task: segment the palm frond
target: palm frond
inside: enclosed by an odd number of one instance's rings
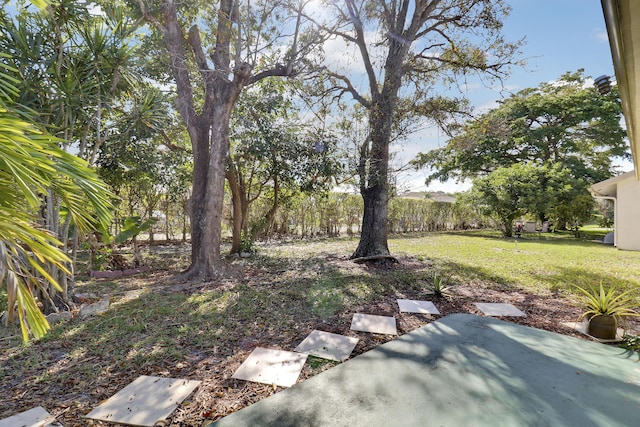
[[[601,282],[599,288],[590,290],[574,285],[581,294],[585,307],[584,315],[591,315],[595,316],[604,315],[620,317],[627,316],[639,316],[640,314],[633,309],[637,306],[636,290],[629,290],[618,294],[616,287],[611,285],[606,290]]]
[[[87,230],[94,224],[99,224],[101,228],[110,222],[110,194],[95,172],[88,167],[84,161],[60,149],[58,145],[61,141],[39,130],[29,119],[29,112],[15,110],[7,99],[0,96],[0,285],[6,286],[8,305],[8,321],[12,320],[16,310],[20,321],[23,339],[27,340],[30,335],[42,337],[49,328],[48,322],[38,307],[34,293],[38,287],[46,296],[46,287],[50,285],[62,292],[55,278],[48,272],[51,265],[69,274],[66,264],[71,261],[61,248],[62,243],[38,224],[34,215],[42,201],[42,196],[52,191],[60,197],[64,205],[78,227]],[[0,90],[9,95],[16,93],[12,80],[4,79],[4,71],[0,66],[0,80],[3,84]]]

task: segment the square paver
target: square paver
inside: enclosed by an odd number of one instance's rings
[[[526,317],[526,314],[511,304],[503,303],[475,303],[476,307],[486,315],[489,316],[499,316],[522,317]]]
[[[338,361],[343,361],[348,358],[359,340],[355,338],[322,331],[314,330],[295,348],[296,352],[309,354],[318,357]]]
[[[433,302],[427,301],[412,300],[402,299],[397,299],[398,304],[400,312],[418,313],[439,315],[440,313],[436,307]]]
[[[201,381],[168,378],[149,376],[141,376],[89,413],[86,417],[93,419],[139,426],[153,426],[159,421],[164,419],[171,414],[183,400],[197,388]]]
[[[52,427],[62,427],[62,425],[56,422],[51,423],[51,422],[45,424],[45,420],[52,416],[43,408],[39,406],[10,417],[0,420],[0,427],[39,427],[43,426]]]
[[[254,350],[233,375],[232,378],[287,387],[294,385],[298,378],[308,355],[304,354],[280,350],[261,348],[254,348]]]
[[[488,317],[468,314],[452,314],[394,339],[350,360],[232,414],[206,427],[258,426],[263,427],[301,426],[469,426],[475,427],[514,426],[640,426],[640,367],[637,359],[619,348],[525,326]]]
[[[393,317],[355,313],[352,319],[351,330],[392,335],[397,335],[396,321],[394,317]]]

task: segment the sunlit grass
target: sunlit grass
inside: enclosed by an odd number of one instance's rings
[[[606,234],[614,230],[611,228],[603,227],[593,224],[587,225],[580,228],[579,231],[582,237],[589,239],[595,239],[602,240]]]
[[[347,260],[357,245],[356,238],[327,239],[319,241],[261,245],[257,256],[232,262],[237,274],[223,287],[211,286],[201,292],[174,292],[166,282],[170,277],[154,278],[153,273],[110,281],[90,279],[77,283],[76,292],[93,293],[98,298],[105,294],[112,295],[108,312],[83,320],[76,318],[69,322],[57,324],[45,338],[23,344],[18,335],[3,338],[0,356],[0,380],[42,384],[57,383],[69,393],[85,393],[84,383],[107,388],[115,379],[142,374],[168,372],[172,375],[184,375],[175,366],[206,357],[219,362],[246,348],[262,343],[278,342],[285,348],[294,348],[314,325],[339,321],[357,307],[399,294],[422,295],[431,290],[434,273],[446,279],[448,285],[462,284],[541,294],[555,293],[571,297],[575,292],[572,286],[588,287],[611,284],[621,289],[638,289],[640,285],[640,252],[621,251],[592,241],[588,238],[578,239],[569,233],[526,235],[519,240],[502,238],[498,232],[467,232],[393,236],[389,242],[391,252],[401,260],[419,261],[420,269],[381,269],[356,267]],[[313,372],[332,365],[310,358]],[[185,266],[176,265],[176,271]]]
[[[540,291],[570,291],[572,284],[586,287],[597,286],[601,282],[607,285],[614,285],[626,289],[640,286],[640,252],[623,251],[595,242],[577,239],[569,234],[546,234],[526,236],[520,239],[500,237],[497,233],[481,232],[439,233],[418,237],[391,239],[390,245],[393,252],[423,257],[432,261],[437,271],[459,283],[478,281],[504,287],[517,287]]]

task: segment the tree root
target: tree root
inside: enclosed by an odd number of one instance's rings
[[[382,261],[395,263],[400,265],[400,261],[396,258],[390,255],[375,255],[371,256],[360,257],[352,259],[353,262],[357,264],[361,264],[369,262],[375,262]]]
[[[175,292],[195,290],[205,286],[219,279],[224,276],[224,266],[220,265],[214,271],[201,271],[203,269],[191,267],[175,277],[171,281],[172,286],[168,290]]]

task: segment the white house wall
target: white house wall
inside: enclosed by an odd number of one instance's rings
[[[628,179],[618,183],[617,188],[617,222],[615,231],[617,235],[617,245],[619,249],[640,251],[640,183],[634,179]]]

